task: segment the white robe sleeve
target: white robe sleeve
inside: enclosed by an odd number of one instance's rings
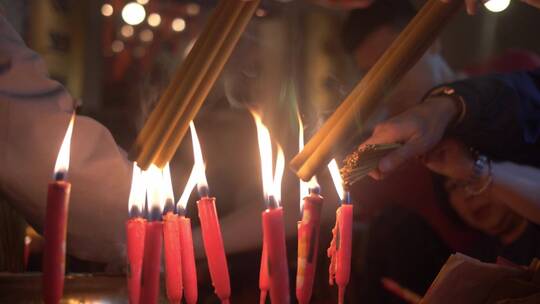
[[[69,121],[73,101],[66,89],[57,82],[49,79],[44,63],[36,53],[27,48],[21,39],[4,18],[0,15],[0,195],[6,198],[35,228],[42,231],[45,213],[47,186],[52,179],[54,164]],[[118,261],[123,255],[124,225],[128,209],[127,205],[131,175],[131,167],[124,152],[118,147],[109,131],[95,120],[77,115],[75,122],[71,148],[71,158],[68,179],[72,184],[68,223],[67,247],[68,253],[82,259],[103,262]]]

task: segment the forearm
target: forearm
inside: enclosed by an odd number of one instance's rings
[[[517,213],[535,223],[540,224],[540,170],[536,168],[528,166],[524,166],[509,162],[492,163],[492,175],[493,181],[490,191],[493,198],[506,204]]]

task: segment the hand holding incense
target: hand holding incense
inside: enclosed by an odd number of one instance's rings
[[[70,157],[70,146],[75,116],[73,113],[57,158],[54,171],[54,181],[49,184],[48,188],[44,234],[45,241],[43,257],[43,301],[47,304],[59,304],[63,294],[65,267],[65,259],[68,207],[70,194],[71,184],[65,180],[67,176]]]
[[[142,173],[139,167],[134,162],[132,176],[132,182],[129,200],[129,218],[126,223],[127,266],[128,266],[127,276],[129,300],[129,304],[140,304],[141,280],[142,268],[144,252],[146,221],[142,216],[142,211],[145,203],[146,187]]]
[[[453,1],[449,3],[443,3],[439,0],[429,0],[409,23],[387,50],[319,130],[311,139],[303,150],[291,162],[291,166],[300,178],[307,181],[330,160],[333,149],[350,136],[359,133],[364,126],[358,123],[365,121],[375,108],[377,102],[381,102],[387,96],[406,73],[421,57],[430,46],[444,26],[459,8],[463,1]]]
[[[330,246],[327,251],[328,257],[331,259],[329,269],[329,284],[334,286],[334,283],[338,285],[338,304],[344,303],[345,293],[346,288],[349,282],[351,269],[352,236],[353,214],[353,206],[351,202],[349,193],[344,190],[339,174],[339,170],[336,161],[333,159],[329,166],[330,171],[341,201],[341,205],[336,212],[336,221],[335,226],[332,231],[333,237]]]
[[[220,299],[222,303],[229,303],[229,300],[231,292],[227,262],[218,218],[215,203],[215,198],[209,196],[208,185],[205,174],[204,162],[198,137],[193,122],[190,125],[194,152],[195,164],[197,179],[197,188],[201,199],[197,203],[199,217],[200,221],[204,247],[209,269],[215,292]]]
[[[341,168],[340,172],[344,182],[345,186],[349,187],[369,174],[369,173],[377,168],[380,160],[381,159],[390,153],[401,147],[403,145],[395,143],[397,144],[370,144],[358,147],[358,149],[347,156],[343,162],[344,166]]]
[[[171,180],[169,164],[167,164],[163,170],[163,182],[165,198],[165,203],[163,219],[163,231],[164,251],[166,292],[169,303],[180,303],[182,299],[183,284],[182,279],[182,268],[179,227],[178,217],[174,212],[174,197]]]

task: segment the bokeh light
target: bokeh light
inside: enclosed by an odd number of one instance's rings
[[[171,26],[173,30],[173,31],[180,32],[186,29],[186,23],[184,19],[182,18],[176,18],[172,21]]]
[[[122,10],[122,17],[125,22],[130,25],[137,25],[144,21],[146,14],[144,7],[140,4],[135,2],[131,2],[131,3],[126,4]]]

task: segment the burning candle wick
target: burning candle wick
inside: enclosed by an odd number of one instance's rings
[[[138,217],[142,217],[142,213],[138,206],[132,206],[129,212],[129,217],[132,218]]]
[[[63,170],[61,170],[59,171],[54,173],[53,179],[56,181],[65,181],[67,178],[67,172]]]
[[[279,207],[279,204],[275,197],[273,195],[269,195],[268,200],[268,209],[275,209]]]
[[[167,198],[165,202],[165,205],[163,211],[163,215],[167,214],[169,212],[173,212],[174,214],[175,208],[174,200],[170,198]]]
[[[349,191],[344,191],[344,198],[341,202],[341,204],[348,205],[350,205],[352,202],[351,196]]]
[[[199,195],[202,198],[209,198],[209,188],[207,186],[203,185],[198,185],[197,188]]]

